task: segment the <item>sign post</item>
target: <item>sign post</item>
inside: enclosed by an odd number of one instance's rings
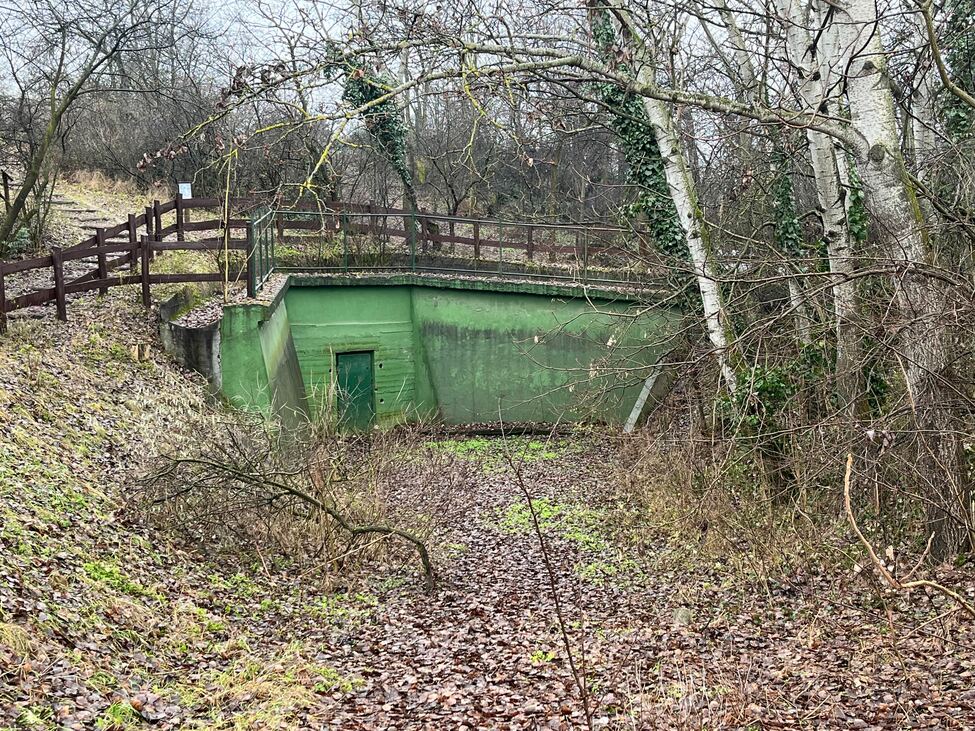
[[[192,182],[177,182],[178,196],[184,200],[192,198]],[[184,223],[190,221],[189,211],[187,210],[182,212],[183,220]]]

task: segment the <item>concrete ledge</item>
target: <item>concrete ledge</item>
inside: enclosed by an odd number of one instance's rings
[[[220,320],[218,319],[199,327],[181,325],[176,320],[192,308],[194,293],[184,290],[160,305],[160,320],[159,327],[160,337],[165,351],[184,367],[199,373],[207,379],[214,391],[218,391],[222,388],[220,360]]]
[[[289,287],[346,286],[416,286],[445,289],[533,294],[555,297],[590,298],[627,302],[643,302],[661,300],[665,293],[659,287],[611,286],[603,284],[585,284],[574,282],[535,281],[528,279],[514,279],[510,277],[468,276],[406,272],[377,273],[373,272],[353,273],[290,272],[286,286],[282,288],[282,292]]]

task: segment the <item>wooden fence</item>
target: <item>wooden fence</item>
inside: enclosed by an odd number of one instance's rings
[[[270,241],[255,235],[250,219],[240,214],[260,204],[256,198],[233,198],[229,202],[216,198],[176,198],[167,202],[156,201],[139,214],[129,214],[127,220],[111,227],[97,229],[95,234],[68,248],[52,247],[46,255],[17,261],[0,261],[0,333],[6,330],[7,312],[54,302],[59,320],[67,320],[67,295],[94,290],[104,294],[112,286],[141,284],[143,303],[150,306],[150,285],[165,283],[216,282],[245,280],[251,297],[274,269],[411,269],[415,271],[444,271],[443,256],[438,261],[418,262],[416,258],[446,245],[466,247],[475,266],[487,256],[485,249],[494,249],[499,267],[483,273],[501,273],[505,252],[517,252],[531,263],[538,254],[546,253],[551,263],[562,253],[581,263],[583,272],[592,256],[609,253],[632,255],[643,251],[646,232],[610,226],[509,222],[467,218],[369,205],[329,202],[326,206],[272,210],[265,208],[262,216]],[[274,253],[275,245],[292,243],[315,231],[339,234],[347,246],[346,236],[369,236],[386,243],[399,238],[401,254],[409,257],[408,264],[384,265],[375,260],[368,266],[350,266],[347,249],[340,262],[312,261],[301,267],[278,266]],[[149,264],[157,253],[167,251],[245,252],[243,265],[229,272],[151,273]],[[8,298],[5,283],[11,274],[51,269],[50,284]],[[93,265],[90,270],[67,279],[64,264],[80,260]],[[639,242],[635,250],[605,243],[611,236]],[[209,217],[191,221],[188,212],[195,210],[209,211]],[[215,236],[191,239],[186,235],[213,232]],[[452,262],[447,268],[453,271],[468,271]],[[112,273],[127,266],[127,273]],[[163,225],[168,214],[173,222]]]
[[[0,332],[5,332],[7,314],[15,310],[55,302],[59,320],[67,320],[66,298],[69,294],[97,290],[104,295],[111,286],[141,284],[144,304],[150,304],[150,285],[163,283],[218,282],[225,280],[225,272],[151,273],[149,265],[157,253],[165,251],[247,251],[247,219],[224,214],[193,221],[187,215],[188,211],[223,209],[225,202],[217,198],[178,198],[168,202],[155,201],[140,214],[129,214],[126,221],[111,227],[96,229],[95,234],[70,247],[52,247],[47,254],[29,259],[0,262]],[[37,270],[51,270],[50,285],[7,297],[6,284],[10,275]],[[90,260],[92,269],[67,279],[65,263]],[[189,232],[214,232],[216,236],[191,240],[186,237]],[[256,202],[248,199],[233,199],[231,211]],[[244,276],[246,270],[231,272],[231,280]],[[164,216],[174,213],[172,224],[164,225]],[[128,274],[112,273],[124,267],[128,268]]]

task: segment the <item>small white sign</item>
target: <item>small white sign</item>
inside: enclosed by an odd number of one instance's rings
[[[184,199],[192,198],[192,184],[189,182],[178,182],[178,192],[180,197]]]

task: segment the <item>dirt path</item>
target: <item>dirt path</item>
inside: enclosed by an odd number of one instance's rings
[[[343,728],[388,729],[585,728],[587,712],[595,728],[841,728],[972,727],[975,723],[972,628],[969,623],[946,634],[887,627],[887,616],[863,603],[862,587],[851,591],[838,576],[800,577],[799,582],[762,593],[732,585],[726,571],[699,565],[689,555],[686,570],[653,574],[653,562],[615,548],[602,482],[610,472],[610,452],[590,446],[581,452],[552,449],[552,457],[524,464],[524,482],[537,502],[578,675],[585,678],[588,699],[584,704],[563,643],[545,564],[523,495],[510,470],[498,470],[497,456],[476,464],[468,474],[445,544],[455,548],[442,564],[442,588],[432,598],[409,591],[384,595],[371,618],[329,660],[365,681],[355,692],[343,695],[329,724]]]

